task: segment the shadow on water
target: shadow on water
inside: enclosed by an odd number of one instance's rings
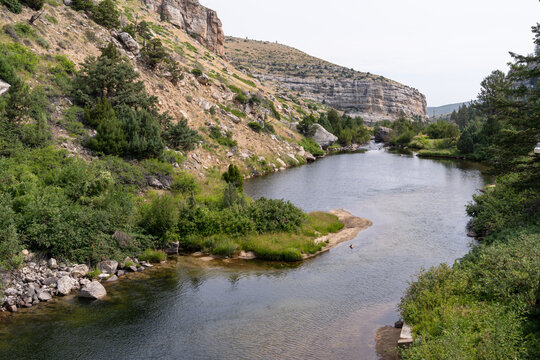
[[[165,265],[107,286],[108,299],[98,302],[82,302],[75,297],[63,298],[3,319],[0,324],[0,359],[259,359],[376,359],[375,339],[377,328],[394,322],[397,316],[396,306],[409,280],[420,268],[453,261],[467,252],[470,241],[466,236],[464,206],[485,181],[478,164],[402,156],[372,149],[366,152],[329,157],[305,166],[248,181],[245,187],[250,196],[288,199],[308,211],[342,208],[373,221],[374,225],[354,238],[354,250],[344,245],[300,265],[237,261],[203,261],[190,257],[181,257]]]

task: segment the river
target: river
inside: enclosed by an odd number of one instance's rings
[[[391,154],[383,150],[373,150],[363,153],[331,156],[308,165],[248,181],[244,189],[249,196],[287,199],[307,211],[343,208],[358,216],[370,219],[375,224],[353,239],[354,249],[343,244],[314,259],[295,265],[240,261],[228,264],[218,261],[203,263],[190,257],[180,257],[164,266],[108,286],[109,299],[101,302],[83,302],[75,297],[68,297],[8,316],[0,322],[0,359],[376,359],[374,336],[379,326],[391,324],[398,319],[397,305],[409,281],[421,269],[444,262],[452,263],[468,251],[471,240],[467,238],[465,206],[485,181],[478,165],[465,162],[421,159],[417,157]]]

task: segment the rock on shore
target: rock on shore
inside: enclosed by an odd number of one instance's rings
[[[0,274],[0,283],[5,290],[0,293],[0,312],[8,311],[15,312],[22,307],[31,307],[40,303],[49,301],[56,296],[65,296],[79,290],[79,297],[95,299],[101,299],[106,296],[106,290],[100,282],[88,278],[89,270],[88,266],[84,264],[68,264],[60,262],[53,258],[40,260],[36,255],[24,249],[22,255],[26,258],[21,268]],[[101,273],[99,279],[105,282],[112,282],[129,272],[139,272],[152,265],[139,262],[136,258],[127,258],[120,266],[117,261],[109,260],[98,263],[97,268]]]

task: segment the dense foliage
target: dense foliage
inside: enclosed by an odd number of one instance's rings
[[[403,318],[413,326],[417,341],[402,353],[404,359],[540,359],[540,241],[540,180],[539,158],[531,152],[540,135],[539,69],[540,53],[529,56],[513,55],[516,60],[508,74],[497,71],[484,80],[478,102],[471,107],[462,107],[453,117],[460,116],[459,124],[464,130],[457,145],[460,151],[490,162],[499,173],[496,184],[486,188],[483,194],[475,195],[466,212],[471,216],[470,228],[480,237],[480,243],[451,267],[442,265],[421,273],[416,281],[411,284],[400,304]],[[540,26],[533,27],[536,45],[540,45]]]

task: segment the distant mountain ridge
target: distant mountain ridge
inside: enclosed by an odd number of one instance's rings
[[[236,67],[245,71],[263,81],[269,82],[280,89],[284,94],[305,98],[328,105],[343,111],[352,116],[360,116],[368,122],[383,120],[395,120],[403,114],[407,116],[419,119],[428,119],[426,97],[417,90],[381,76],[349,69],[309,55],[292,47],[265,41],[257,41],[226,36],[225,45],[226,56]]]
[[[463,102],[451,104],[444,105],[436,107],[427,107],[427,110],[430,118],[432,117],[436,117],[452,113],[453,111],[457,111],[461,106],[465,105],[469,105],[472,101],[466,101],[468,102]]]

